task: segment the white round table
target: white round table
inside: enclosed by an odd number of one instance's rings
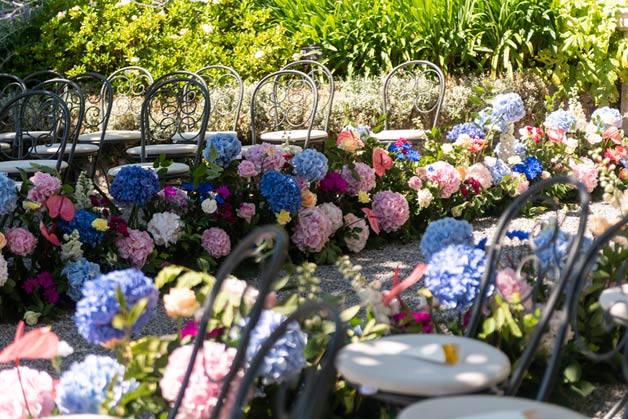
[[[511,365],[507,356],[496,348],[483,342],[465,337],[433,334],[407,334],[384,337],[380,339],[350,344],[344,347],[336,358],[336,366],[340,374],[351,383],[391,393],[421,397],[466,394],[483,390],[504,381],[510,373]],[[454,365],[425,360],[417,356],[423,347],[446,344],[457,344],[460,349],[460,360]]]
[[[487,395],[472,395],[456,397],[444,397],[418,402],[406,408],[397,417],[397,419],[519,419],[588,419],[586,417],[568,409],[555,405],[532,400],[512,397]]]
[[[601,293],[599,299],[600,304],[603,310],[610,314],[614,321],[623,326],[628,326],[628,284],[624,284],[620,287],[608,288]]]

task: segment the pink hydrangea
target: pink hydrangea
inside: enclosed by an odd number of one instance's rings
[[[268,143],[263,143],[250,146],[244,153],[244,158],[254,164],[255,168],[258,172],[273,170],[278,171],[282,169],[286,162],[286,161],[280,148]]]
[[[9,250],[13,253],[19,256],[28,256],[34,251],[37,244],[37,238],[29,231],[21,227],[14,227],[5,229],[5,235]]]
[[[427,166],[425,176],[431,181],[439,185],[440,187],[440,198],[448,198],[459,190],[461,180],[459,172],[455,168],[455,167],[448,163],[443,161],[437,161]]]
[[[256,212],[256,207],[254,203],[250,203],[242,202],[240,206],[236,212],[237,216],[244,219],[249,223],[250,223],[253,216],[255,216]]]
[[[598,170],[593,161],[588,158],[583,157],[581,163],[578,163],[573,160],[570,161],[570,166],[572,170],[572,175],[582,183],[590,194],[593,190],[597,187],[598,181]]]
[[[516,272],[509,267],[498,272],[496,278],[496,285],[499,292],[506,301],[513,303],[523,302],[525,306],[531,306],[531,299],[529,297],[532,291],[532,286],[522,279],[518,277]]]
[[[167,203],[175,206],[185,212],[188,208],[188,195],[184,190],[167,185],[156,195]]]
[[[408,181],[408,186],[412,189],[417,191],[421,189],[422,187],[422,182],[419,176],[412,176]]]
[[[149,232],[132,229],[128,229],[129,236],[125,237],[119,237],[115,243],[118,249],[118,254],[123,258],[128,260],[133,267],[140,269],[144,266],[149,255],[154,249],[154,244]]]
[[[487,167],[480,163],[477,163],[467,168],[466,173],[466,179],[472,178],[479,182],[483,190],[484,189],[489,189],[492,185],[493,179],[490,171]]]
[[[229,255],[231,248],[231,242],[228,234],[222,229],[218,227],[213,227],[206,230],[202,233],[202,246],[213,258],[217,258]]]
[[[349,213],[344,216],[344,224],[345,228],[348,232],[345,236],[345,243],[348,249],[353,252],[356,253],[360,252],[366,245],[369,235],[369,229],[364,219],[356,216],[352,213]]]
[[[328,241],[333,231],[332,222],[322,209],[318,207],[312,207],[299,210],[298,220],[294,228],[291,238],[298,248],[302,251],[320,252]]]
[[[342,211],[339,207],[332,203],[324,203],[318,206],[324,213],[325,213],[332,223],[332,233],[334,233],[343,226],[343,216]]]
[[[241,161],[238,167],[238,176],[247,178],[256,176],[260,173],[259,172],[256,168],[254,163],[252,161],[246,160],[242,160],[244,161]]]
[[[209,418],[218,401],[219,395],[225,378],[229,371],[237,352],[236,348],[227,347],[222,343],[206,340],[196,357],[190,380],[180,407],[178,417],[201,419]],[[162,378],[159,383],[163,397],[172,404],[176,399],[192,353],[193,345],[189,344],[175,349],[170,356]],[[235,390],[238,388],[244,374],[240,369],[231,383],[231,389],[228,393],[221,410],[220,418],[225,418],[229,416],[234,402]]]
[[[366,192],[370,191],[375,185],[375,172],[373,168],[364,163],[358,162],[355,165],[354,169],[359,179],[354,178],[352,170],[346,166],[343,167],[341,175],[343,179],[347,182],[347,191],[353,195],[357,195],[360,191]]]
[[[54,389],[52,377],[47,373],[42,371],[38,371],[21,365],[19,368],[22,384],[20,384],[16,368],[4,370],[0,372],[0,417],[4,418],[19,419],[25,419],[29,418],[29,411],[35,417],[43,417],[51,414],[55,404],[53,393]],[[28,410],[25,404],[24,395],[28,404]]]
[[[378,220],[379,226],[384,232],[393,232],[399,230],[409,218],[409,206],[405,197],[401,194],[397,192],[387,191],[381,191],[374,195],[372,206],[372,211],[374,215]]]
[[[29,190],[27,194],[27,199],[29,200],[38,202],[43,204],[47,198],[58,193],[62,185],[61,180],[55,176],[42,172],[37,172],[28,179],[34,184],[34,187]]]

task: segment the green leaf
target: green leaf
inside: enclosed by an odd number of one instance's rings
[[[356,305],[346,309],[341,312],[340,317],[343,322],[348,322],[352,319],[357,315],[361,308],[361,306],[360,305]]]
[[[161,270],[157,275],[154,280],[155,281],[155,285],[159,290],[165,285],[174,281],[183,271],[187,270],[187,268],[180,266],[175,265],[171,265],[161,269]]]
[[[582,370],[580,364],[574,361],[568,365],[565,369],[563,374],[565,378],[567,383],[577,383],[580,379],[582,374]]]

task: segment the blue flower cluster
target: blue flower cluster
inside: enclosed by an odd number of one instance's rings
[[[284,175],[275,171],[267,171],[262,177],[260,184],[260,189],[261,193],[266,199],[270,205],[270,208],[273,213],[279,213],[282,209],[293,215],[297,213],[301,206],[301,189],[295,178],[289,175]]]
[[[100,266],[96,263],[91,262],[84,258],[81,258],[75,261],[69,262],[64,268],[61,273],[67,277],[68,281],[68,289],[66,293],[72,300],[77,301],[81,299],[83,295],[82,293],[82,289],[85,282],[95,279],[101,273]]]
[[[524,173],[529,181],[534,180],[537,176],[541,174],[543,170],[543,166],[537,158],[533,157],[528,157],[520,164],[514,165],[512,169],[515,172],[520,173]]]
[[[465,122],[453,126],[447,134],[446,139],[451,142],[455,142],[459,136],[465,134],[472,138],[478,138],[485,139],[485,134],[482,129],[475,124],[470,122]]]
[[[486,255],[484,251],[470,246],[458,244],[446,246],[433,255],[424,274],[424,284],[437,299],[443,307],[449,309],[455,309],[462,312],[473,303],[479,292],[479,288],[486,264]],[[488,292],[492,292],[492,287]]]
[[[504,177],[512,174],[512,172],[508,165],[501,159],[497,159],[496,163],[492,166],[488,167],[492,177],[494,185],[498,185]]]
[[[622,127],[622,116],[619,110],[613,108],[607,107],[602,107],[597,109],[593,112],[591,116],[591,120],[600,130],[605,131],[609,128],[613,126],[619,129]]]
[[[622,157],[620,160],[620,162],[624,168],[628,168],[628,157]]]
[[[123,339],[126,332],[113,327],[112,320],[122,310],[116,297],[116,289],[119,287],[126,300],[128,310],[142,298],[149,298],[146,310],[132,326],[132,333],[138,333],[147,322],[157,304],[159,293],[151,279],[147,277],[140,271],[133,268],[114,271],[100,276],[97,280],[87,281],[83,287],[83,296],[77,303],[74,319],[80,334],[89,342],[95,344],[106,343],[114,339]]]
[[[136,389],[139,385],[135,380],[123,381],[125,367],[109,356],[89,355],[81,362],[74,362],[69,369],[62,374],[56,388],[56,402],[61,415],[85,413],[98,414],[102,405],[108,398],[109,391],[113,392],[113,399],[108,407],[114,407],[125,394]]]
[[[524,102],[518,93],[507,93],[505,94],[499,94],[494,97],[492,101],[492,106],[497,115],[502,115],[509,122],[516,122],[522,119],[525,115]]]
[[[328,158],[322,153],[312,149],[307,149],[293,156],[291,161],[296,175],[309,182],[315,182],[323,179],[327,173],[328,169]]]
[[[390,152],[395,153],[395,158],[399,160],[409,160],[415,162],[420,161],[421,157],[420,153],[417,151],[412,149],[412,143],[408,141],[403,143],[399,145],[396,143],[390,143],[388,150]]]
[[[213,162],[222,167],[226,167],[241,153],[242,145],[240,141],[234,133],[217,133],[211,136],[207,142],[203,155],[206,160]]]
[[[568,254],[575,236],[562,230],[558,229],[555,223],[551,223],[548,227],[544,228],[537,236],[533,238],[533,250],[535,255],[539,261],[541,270],[545,271],[552,266],[560,270],[563,269]],[[589,248],[592,242],[590,238],[585,238],[582,247],[582,252]]]
[[[516,155],[520,157],[522,160],[526,158],[527,147],[525,143],[520,142],[522,141],[517,140],[514,144],[513,148]]]
[[[308,338],[301,330],[297,322],[289,323],[285,334],[279,338],[267,353],[257,374],[262,377],[265,384],[282,382],[295,376],[306,366],[306,362],[304,350]],[[247,363],[250,363],[267,339],[286,317],[272,310],[263,310],[259,319],[252,331],[246,353]]]
[[[125,166],[120,171],[113,181],[110,188],[110,193],[115,200],[121,203],[126,203],[142,205],[146,204],[153,196],[161,190],[157,174],[153,170],[147,169],[137,166]]]
[[[561,128],[563,131],[568,132],[574,130],[577,120],[573,113],[570,111],[559,109],[549,114],[546,118],[544,122],[544,126],[550,128]]]
[[[436,220],[429,223],[424,233],[420,243],[420,248],[425,260],[429,262],[433,255],[442,249],[446,246],[455,244],[460,245],[473,246],[473,229],[470,223],[466,221],[448,217]]]
[[[492,108],[485,108],[479,112],[477,116],[474,121],[475,124],[480,127],[485,131],[494,131],[502,133],[506,132],[508,128],[508,122],[503,114],[499,114]]]
[[[99,218],[97,215],[85,209],[81,209],[76,211],[72,220],[68,222],[61,219],[58,225],[60,231],[65,234],[70,234],[75,230],[77,230],[79,234],[79,239],[81,243],[87,244],[94,248],[104,240],[105,236],[105,232],[96,230],[92,225],[93,221]]]
[[[17,192],[16,183],[4,173],[0,171],[0,215],[6,215],[12,213],[16,209],[17,201]]]

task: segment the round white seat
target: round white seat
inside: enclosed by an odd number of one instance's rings
[[[304,150],[303,149],[303,148],[297,145],[291,144],[276,144],[275,147],[279,148],[282,153],[285,154],[289,154],[294,155]],[[242,156],[245,152],[245,151],[252,147],[251,145],[245,145],[247,146],[242,146],[241,151]]]
[[[33,173],[39,170],[39,169],[33,166],[33,164],[53,169],[56,169],[57,160],[40,159],[33,159],[29,160],[20,160],[6,161],[0,162],[0,172],[11,173],[19,173],[21,169],[29,173]],[[60,170],[65,170],[68,166],[67,162],[63,161],[61,164]]]
[[[175,162],[166,167],[167,171],[166,176],[181,176],[189,173],[189,166],[183,163]],[[146,169],[155,170],[152,162],[145,162],[141,163],[133,163],[114,167],[108,170],[107,174],[111,177],[115,177],[120,171],[123,167],[130,166],[138,166]]]
[[[177,144],[153,144],[144,146],[144,151],[146,156],[159,156],[161,153],[172,156],[174,155],[179,156],[194,156],[197,150],[197,144],[192,144],[181,143]],[[137,158],[141,156],[142,146],[135,146],[126,150],[127,155]]]
[[[99,149],[99,146],[94,144],[76,144],[74,151],[75,155],[93,154],[97,153]],[[52,155],[58,152],[61,144],[53,144],[49,145],[42,145],[35,147],[35,154],[46,155]],[[64,152],[64,154],[69,154],[71,150],[71,145],[66,145]]]
[[[586,419],[586,417],[568,409],[555,405],[532,400],[512,397],[488,395],[469,395],[471,396],[445,397],[432,399],[415,403],[405,409],[398,415],[396,419],[421,419],[425,418],[436,419],[523,419],[529,418],[540,419]]]
[[[0,149],[3,150],[9,150],[11,148],[11,144],[6,143],[2,142],[0,142]]]
[[[184,133],[175,134],[172,138],[173,143],[189,141],[196,141],[197,132],[186,132]],[[206,131],[204,136],[205,141],[217,134],[228,134],[237,135],[237,131]]]
[[[260,137],[262,141],[273,142],[283,142],[288,141],[290,142],[305,141],[307,137],[308,130],[289,130],[285,131],[278,131],[263,133]],[[328,134],[326,131],[318,130],[310,130],[310,141],[321,140],[328,138]]]
[[[135,141],[140,141],[141,137],[140,131],[134,130],[107,130],[104,137],[103,142],[108,143],[115,143]],[[96,132],[88,133],[79,135],[78,140],[79,142],[98,143],[101,141],[102,131],[98,131]]]
[[[424,139],[426,138],[424,130],[412,129],[402,129],[400,130],[384,130],[377,133],[372,134],[372,136],[382,142],[394,142],[401,138],[405,138],[407,140],[412,141]]]
[[[600,295],[599,300],[601,306],[603,310],[609,313],[613,320],[622,325],[628,326],[628,284],[624,284],[620,287],[615,287],[604,290]]]
[[[336,358],[336,365],[338,372],[351,383],[376,389],[384,392],[415,396],[437,396],[462,394],[480,391],[504,381],[510,373],[511,365],[507,356],[496,348],[478,340],[457,336],[430,334],[407,334],[386,337],[363,342],[353,343],[344,347]],[[421,348],[449,343],[458,344],[460,352],[459,361],[454,365],[443,364],[419,358]]]
[[[32,138],[49,137],[52,131],[23,131],[23,137],[27,138],[28,137]],[[16,136],[16,132],[6,132],[4,133],[0,133],[0,141],[9,142],[13,141]]]

